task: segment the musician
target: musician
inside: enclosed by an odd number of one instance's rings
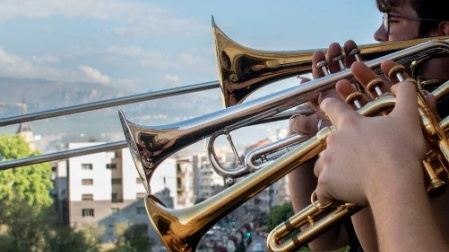
[[[363,117],[345,102],[335,98],[325,98],[319,106],[329,117],[336,129],[327,139],[327,147],[320,155],[316,162],[314,172],[319,177],[316,192],[319,202],[324,205],[336,200],[370,206],[374,220],[379,251],[449,251],[446,228],[448,224],[447,218],[442,218],[441,210],[447,215],[447,205],[440,200],[429,200],[425,187],[423,174],[422,161],[426,152],[426,144],[421,128],[415,83],[405,81],[392,86],[391,92],[396,95],[397,102],[393,110],[387,116]],[[355,62],[351,68],[354,76],[366,83],[378,76],[361,62]],[[337,81],[337,89],[344,96],[354,89],[348,80]],[[386,60],[381,66],[387,73],[396,63]],[[443,200],[448,201],[447,192]],[[446,210],[434,208],[441,207]],[[429,98],[428,103],[433,103]]]
[[[395,41],[444,35],[449,35],[449,14],[445,7],[447,3],[443,0],[376,0],[378,9],[384,13],[382,23],[374,35],[375,39],[380,42]],[[316,176],[312,173],[315,161],[311,161],[302,165],[289,174],[291,199],[294,210],[299,211],[310,204],[310,195],[316,187]],[[438,57],[424,62],[420,62],[419,67],[413,70],[413,77],[419,80],[419,84],[432,91],[441,81],[449,80],[449,57]],[[330,123],[319,108],[321,101],[327,97],[339,97],[338,93],[333,90],[323,92],[317,100],[310,103],[316,107],[316,114],[308,117],[304,116],[296,116],[290,120],[290,131],[306,134],[314,134],[323,126],[329,125]],[[352,222],[363,249],[367,252],[378,251],[378,248],[371,209],[367,207],[352,217]],[[308,245],[314,250],[335,250],[343,247],[348,244],[351,240],[347,230],[343,225],[331,230]],[[326,61],[329,73],[333,73],[341,70],[340,63],[334,60],[341,54],[342,49],[339,44],[335,43],[330,45],[327,55],[317,51],[313,57],[313,77],[318,78],[324,76],[323,68],[316,65]],[[431,201],[431,205],[443,233],[449,233],[449,215],[443,214],[449,212],[449,192]],[[345,52],[344,65],[349,66],[356,61],[356,54],[351,54],[352,49],[356,47],[355,42],[349,41],[342,47]],[[449,111],[449,107],[444,104],[437,104],[438,112],[443,115]],[[364,164],[370,160],[365,160]]]

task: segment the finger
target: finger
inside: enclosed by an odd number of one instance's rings
[[[343,49],[345,53],[346,56],[345,59],[346,66],[349,67],[351,66],[353,62],[362,60],[360,54],[360,52],[357,45],[354,41],[350,40],[349,40],[347,41],[346,41],[343,47]]]
[[[316,160],[314,168],[314,174],[318,179],[317,186],[314,193],[316,195],[312,195],[312,200],[316,200],[322,205],[326,205],[330,204],[333,200],[334,199],[330,195],[325,188],[326,188],[326,176],[323,172],[327,163],[330,161],[325,159],[327,159],[327,154],[326,149],[319,154],[319,158]],[[314,199],[313,196],[317,197]]]
[[[395,75],[393,76],[389,76],[391,69],[392,69],[400,64],[395,62],[392,60],[384,60],[380,66],[380,67],[386,76],[387,76],[395,83],[399,81]],[[411,78],[410,77],[405,70],[405,67],[403,72],[402,70],[400,73],[404,79],[409,78]]]
[[[365,88],[368,94],[373,98],[377,98],[380,94],[379,94],[375,91],[374,86],[369,86],[373,83],[370,82],[374,80],[379,80],[378,85],[379,91],[382,93],[387,92],[389,89],[389,85],[385,85],[387,84],[371,69],[363,63],[361,62],[354,62],[351,67],[352,73],[353,71],[354,76]]]
[[[318,154],[318,158],[316,160],[314,167],[314,175],[318,178],[320,175],[322,173],[325,162],[322,160],[326,159],[324,158],[326,151],[326,149],[324,150]]]
[[[337,91],[344,100],[345,100],[347,96],[356,91],[356,90],[353,86],[348,80],[344,79],[342,79],[337,82],[335,87]]]
[[[329,48],[326,55],[326,59],[329,65],[328,65],[330,73],[334,73],[343,70],[345,67],[344,61],[344,57],[342,53],[342,49],[340,45],[337,43],[332,43],[329,47]]]
[[[321,207],[322,206],[328,206],[333,203],[333,199],[327,191],[322,189],[322,187],[321,186],[316,188],[316,193],[317,199]]]
[[[314,53],[312,57],[312,72],[313,78],[319,78],[324,76],[325,75],[322,69],[317,66],[318,63],[326,60],[325,54],[321,51],[318,51]]]
[[[346,102],[347,103],[357,109],[363,106],[370,101],[367,96],[362,94],[356,89],[352,83],[345,79],[341,80],[339,80],[336,84],[336,85],[335,89]]]
[[[430,107],[434,115],[439,116],[437,108],[437,100],[435,96],[431,94],[427,93],[423,95],[426,102]]]
[[[315,192],[316,200],[319,202],[320,206],[328,206],[331,204],[332,204],[334,198],[333,197],[328,190],[327,190],[325,185],[322,185],[324,184],[320,182],[321,178],[320,176],[318,179],[318,184],[315,190]]]
[[[419,120],[418,102],[416,90],[414,83],[404,81],[393,86],[391,90],[396,97],[396,103],[394,108],[390,114],[395,117],[399,118],[404,121],[408,125],[415,125]]]
[[[331,97],[336,98],[341,100],[342,99],[338,92],[334,89],[329,89],[320,93],[318,97],[316,106],[315,110],[316,110],[318,115],[321,117],[325,117],[324,113],[319,109],[319,105],[325,98],[329,98]]]
[[[307,82],[311,80],[310,78],[302,76],[298,76],[298,80],[299,78],[300,80],[299,84],[302,84]]]
[[[313,135],[317,133],[318,131],[324,127],[332,125],[329,121],[322,118],[312,117],[308,117],[303,115],[299,115],[291,119],[289,123],[291,133],[295,133],[309,135]]]
[[[435,116],[439,117],[439,115],[437,109],[437,99],[433,95],[429,93],[425,90],[420,90],[423,95],[426,103],[428,104]],[[390,70],[394,67],[398,65],[399,64],[391,60],[385,60],[381,65],[382,71],[386,72],[384,73],[389,73]],[[401,74],[403,78],[410,78],[407,72],[403,71]],[[396,76],[392,76],[392,78],[396,81],[398,81]],[[416,90],[416,83],[412,83],[414,86],[415,92]],[[416,97],[416,92],[415,95]]]
[[[415,83],[406,81],[403,81],[391,87],[391,90],[396,97],[396,103],[395,107],[391,113],[395,116],[406,117],[402,119],[407,120],[405,119],[414,120],[410,123],[416,122],[416,118],[419,117],[418,108],[418,102]],[[388,75],[393,68],[399,65],[399,64],[391,60],[386,60],[382,62],[381,67],[382,71]],[[401,74],[403,78],[409,78],[409,75],[404,71],[402,71]],[[395,79],[395,76],[391,76],[391,78]],[[410,117],[406,116],[410,114]]]
[[[332,124],[338,129],[340,124],[340,120],[342,120],[347,116],[360,116],[359,114],[352,109],[349,105],[342,101],[334,98],[327,98],[323,100],[323,101],[320,105],[321,110],[328,116]]]

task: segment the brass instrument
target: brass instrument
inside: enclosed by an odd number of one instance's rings
[[[218,63],[220,80],[205,82],[174,88],[89,103],[42,111],[4,118],[0,118],[0,127],[18,123],[31,121],[84,112],[121,105],[146,101],[167,97],[217,88],[221,88],[223,101],[226,106],[231,106],[241,102],[255,90],[276,80],[311,71],[311,61],[312,53],[317,50],[290,52],[273,52],[259,51],[242,46],[229,39],[217,26],[212,19],[213,34],[215,42],[218,62],[222,61],[225,54],[230,60],[230,65],[225,68]],[[0,170],[9,169],[22,166],[89,154],[119,149],[127,146],[126,141],[117,141],[100,145],[52,153],[13,160],[0,161]],[[417,40],[386,43],[361,46],[361,56],[365,59],[372,59],[378,56],[424,42],[423,38]],[[288,118],[292,113],[279,113],[256,123],[260,123]],[[259,68],[251,68],[248,61],[255,61],[259,66],[265,64],[269,66],[263,71]],[[448,37],[434,37],[433,40],[444,40]],[[219,172],[227,173],[226,169],[218,168]],[[273,65],[274,62],[285,62],[281,64]],[[300,113],[307,114],[311,111],[305,111]],[[264,149],[262,155],[266,154]],[[270,73],[267,69],[271,69]]]
[[[289,77],[312,72],[312,54],[318,50],[326,51],[322,49],[287,52],[273,52],[257,50],[240,45],[231,39],[217,26],[212,17],[212,27],[216,50],[219,78],[224,106],[229,107],[241,103],[253,92],[269,83]],[[273,161],[287,151],[294,148],[300,142],[296,139],[306,139],[307,136],[296,135],[254,150],[247,154],[242,161],[238,155],[229,132],[233,129],[229,125],[227,129],[212,135],[207,139],[207,153],[212,166],[217,173],[226,178],[226,182],[229,186],[234,183],[235,179],[259,169],[268,163]],[[365,60],[371,60],[395,51],[413,46],[429,40],[428,38],[414,40],[363,45],[358,47],[358,54]],[[238,165],[237,167],[227,168],[221,165],[215,154],[214,141],[220,135],[225,135],[235,155]],[[433,51],[414,59],[413,55],[396,58],[397,63],[414,66],[417,62],[424,61],[441,53],[447,54],[443,51]],[[313,113],[314,111],[304,106],[300,111],[294,113],[306,115]],[[432,37],[432,40],[447,40],[449,36]]]
[[[332,88],[337,81],[343,78],[352,79],[351,70],[345,69],[340,72],[259,98],[232,106],[222,110],[185,121],[167,125],[157,126],[142,126],[128,121],[121,110],[119,113],[125,135],[137,169],[144,182],[147,191],[149,195],[145,201],[150,220],[169,251],[194,251],[200,238],[211,226],[225,215],[273,183],[287,174],[301,163],[315,156],[325,147],[325,139],[332,131],[332,127],[327,127],[319,131],[317,135],[305,141],[298,147],[284,155],[277,160],[253,173],[231,187],[212,197],[188,209],[176,210],[165,208],[158,199],[151,195],[150,181],[153,173],[160,163],[166,158],[177,151],[193,143],[212,135],[226,133],[284,111],[315,98],[324,90]],[[390,59],[402,64],[408,65],[414,62],[437,55],[449,53],[449,42],[433,40],[416,45],[367,62],[367,66],[377,70],[383,60]],[[391,95],[385,95],[361,108],[359,112],[364,115],[375,115],[394,106],[395,100]],[[300,241],[306,243],[324,230],[315,230],[301,233]],[[335,222],[339,218],[353,213],[359,207],[345,207],[345,213],[328,218]],[[422,113],[423,121],[436,122],[428,119],[426,113]],[[433,128],[441,127],[438,123]],[[269,248],[275,250],[275,246]]]
[[[291,251],[303,246],[344,218],[352,215],[364,207],[362,206],[350,203],[343,203],[335,207],[327,206],[323,206],[315,199],[311,197],[312,204],[297,213],[286,221],[280,224],[271,231],[267,238],[267,246],[271,252],[282,252]],[[438,121],[437,118],[426,103],[422,94],[418,92],[418,99],[420,116],[424,135],[431,149],[426,155],[422,162],[426,181],[426,187],[429,197],[434,197],[440,195],[446,190],[449,177],[449,141],[445,133],[447,129],[448,125]],[[449,93],[449,80],[431,94],[438,99],[444,94]],[[398,66],[389,72],[390,79],[396,78],[398,82],[405,80],[400,73],[402,66]],[[307,224],[310,226],[294,237],[286,240],[281,243],[279,242],[293,231],[305,226]],[[365,108],[372,105],[368,104],[360,110],[361,114],[365,114]],[[382,99],[391,94],[385,94],[381,96]],[[411,81],[415,80],[407,79]]]
[[[212,16],[212,29],[215,43],[220,86],[221,84],[223,103],[226,108],[242,102],[246,98],[254,91],[268,84],[285,78],[299,75],[311,72],[312,58],[314,52],[320,50],[325,52],[327,49],[319,49],[296,51],[275,52],[256,50],[240,45],[228,37],[215,23]],[[366,61],[378,58],[387,54],[425,42],[430,38],[423,38],[408,41],[390,42],[362,45],[358,47],[360,56]],[[444,40],[449,39],[449,36],[442,36],[438,37],[432,37],[432,40]]]

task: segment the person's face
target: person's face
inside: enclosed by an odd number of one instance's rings
[[[419,34],[420,22],[415,20],[409,20],[401,17],[418,18],[416,11],[408,4],[398,7],[389,13],[393,17],[390,17],[389,22],[389,30],[388,34],[381,23],[379,29],[375,32],[374,37],[376,40],[381,42],[406,40],[418,38]],[[400,17],[394,17],[399,15]]]

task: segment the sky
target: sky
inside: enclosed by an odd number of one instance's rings
[[[376,8],[374,0],[331,0],[309,1],[295,0],[273,1],[262,0],[256,1],[233,0],[221,1],[212,0],[206,1],[100,0],[0,0],[0,77],[35,78],[68,82],[73,81],[87,81],[115,87],[134,93],[138,93],[175,87],[216,80],[217,75],[214,44],[211,29],[211,19],[213,15],[217,25],[231,38],[238,43],[254,49],[274,51],[286,51],[309,50],[327,47],[332,42],[344,43],[347,39],[353,39],[359,44],[374,43],[373,34],[381,22],[381,15]]]

